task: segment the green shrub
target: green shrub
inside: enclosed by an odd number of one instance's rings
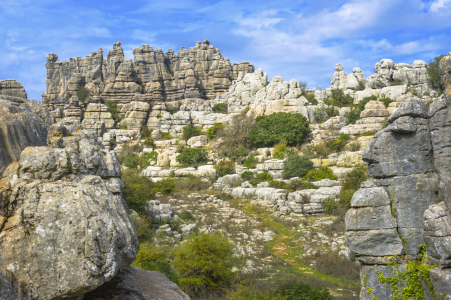
[[[136,213],[130,213],[130,217],[136,232],[138,239],[139,242],[141,243],[146,241],[150,241],[153,235],[154,235],[154,231],[152,231],[152,220],[144,214],[140,216],[139,214],[135,212]]]
[[[139,164],[139,156],[134,153],[128,152],[130,153],[126,153],[123,159],[123,160],[122,164],[128,168],[132,169],[136,169]]]
[[[354,152],[357,151],[359,151],[361,146],[362,145],[358,142],[353,142],[349,144],[350,150]]]
[[[255,125],[250,132],[250,138],[251,142],[254,147],[259,147],[272,146],[281,141],[285,142],[290,146],[294,146],[302,144],[303,140],[310,130],[309,127],[309,123],[306,117],[300,114],[292,114],[281,112],[265,116],[258,116],[255,120]]]
[[[376,131],[367,131],[362,134],[360,135],[363,136],[373,136],[378,132]]]
[[[167,253],[167,249],[148,242],[147,242],[140,245],[140,249],[137,255],[135,260],[131,265],[147,270],[152,271],[156,271],[160,272],[164,274],[173,282],[177,284],[179,283],[179,281],[176,273],[171,270],[170,266],[166,260]]]
[[[200,233],[187,240],[187,242],[180,244],[173,252],[173,265],[178,275],[181,288],[185,290],[198,291],[202,289],[212,290],[219,289],[233,280],[236,275],[231,271],[233,262],[233,251],[234,245],[227,240],[227,238],[217,234]]]
[[[235,162],[232,160],[226,159],[222,159],[224,160],[219,161],[217,165],[214,166],[215,170],[216,170],[216,174],[218,177],[222,177],[228,174],[234,174],[235,172]]]
[[[233,147],[230,152],[227,153],[227,157],[235,161],[239,161],[240,162],[246,157],[247,157],[250,152],[250,150],[243,147],[237,147],[239,148]]]
[[[396,101],[390,98],[381,98],[380,100],[384,105],[387,108],[388,107],[390,103],[394,102]]]
[[[180,218],[185,221],[195,221],[195,219],[193,215],[188,211],[184,210],[186,211],[184,211],[180,214]]]
[[[251,287],[244,284],[239,284],[235,289],[231,290],[227,290],[226,299],[229,300],[287,300],[287,298],[285,297],[273,295],[273,294],[265,292],[261,292]]]
[[[337,178],[334,174],[332,170],[326,166],[322,166],[322,167],[308,171],[304,178],[305,180],[314,181],[318,181],[323,179],[327,179],[336,180]]]
[[[151,161],[156,161],[158,156],[158,153],[155,151],[151,151],[153,152],[144,152],[141,157],[141,161],[139,161],[139,165],[140,165],[143,167],[145,167],[149,166]]]
[[[258,164],[258,159],[256,157],[252,156],[251,156],[245,160],[243,164],[243,166],[249,169],[253,169],[256,168],[257,162]]]
[[[86,101],[90,94],[90,90],[85,87],[82,87],[76,92],[79,102],[84,103]]]
[[[339,115],[339,111],[333,106],[329,106],[321,105],[317,107],[313,113],[314,118],[318,123],[322,123],[332,117],[337,116]]]
[[[360,113],[361,113],[360,109],[356,108],[352,108],[350,112],[347,112],[345,115],[346,120],[347,118],[347,124],[356,124],[356,121],[360,119]]]
[[[188,140],[192,137],[201,135],[202,133],[202,131],[200,127],[197,127],[191,124],[189,124],[183,128],[183,131],[182,135],[184,140]]]
[[[147,138],[151,137],[151,131],[147,125],[143,124],[141,127],[140,131],[141,137],[142,138]]]
[[[439,70],[440,61],[444,56],[445,58],[446,54],[442,54],[442,55],[435,57],[434,60],[431,60],[428,65],[427,70],[427,75],[428,84],[434,89],[441,93],[445,90],[445,85],[440,75]]]
[[[305,96],[305,98],[313,105],[317,105],[318,103],[318,101],[315,97],[314,93],[307,93]]]
[[[233,116],[232,122],[228,123],[224,130],[218,131],[217,136],[221,138],[222,142],[218,148],[218,152],[221,157],[228,157],[233,159],[238,163],[242,163],[248,155],[251,145],[250,136],[250,132],[254,125],[255,121],[253,115],[247,116],[243,110],[240,114]],[[237,150],[242,153],[243,152],[247,153],[244,155],[237,155]],[[244,151],[240,150],[243,149]]]
[[[272,175],[267,171],[269,170],[265,170],[261,173],[259,173],[255,175],[254,179],[248,182],[255,186],[256,185],[260,183],[265,181],[269,181],[273,180],[273,179]]]
[[[159,133],[163,141],[164,140],[169,140],[174,138],[170,133],[162,132],[160,129]]]
[[[191,174],[187,174],[186,178],[181,178],[176,181],[177,185],[177,190],[182,191],[188,192],[199,191],[208,189],[211,185],[210,183],[203,180],[199,177],[195,176]]]
[[[163,118],[163,115],[161,114],[157,114],[157,119],[159,119]]]
[[[166,104],[166,111],[170,113],[172,115],[177,112],[179,111],[179,107],[170,105],[168,104]]]
[[[365,109],[365,106],[369,101],[373,101],[377,100],[377,97],[373,95],[372,95],[368,97],[364,97],[358,104],[359,109],[362,111]]]
[[[279,296],[285,296],[287,300],[332,300],[334,299],[327,289],[319,287],[315,288],[303,282],[297,281],[284,285],[280,287],[276,290],[275,294]]]
[[[272,180],[269,182],[270,186],[271,187],[281,189],[285,189],[287,185],[288,184],[283,181]]]
[[[216,138],[218,132],[224,129],[225,125],[226,124],[220,123],[215,123],[214,125],[207,130],[207,134],[206,134],[208,139],[211,140],[215,138]]]
[[[287,193],[288,192],[293,192],[298,190],[311,189],[318,189],[318,187],[312,183],[308,181],[306,181],[302,179],[299,179],[295,180],[291,180],[286,186]]]
[[[177,191],[176,181],[174,179],[170,178],[165,178],[155,183],[152,193],[156,194],[157,193],[159,192],[166,195],[169,195]]]
[[[120,124],[119,129],[123,130],[127,130],[127,126],[125,125],[121,125]]]
[[[122,190],[122,195],[129,208],[130,208],[138,212],[143,213],[148,202],[153,195],[152,191],[154,187],[154,183],[149,179],[145,177],[141,176],[134,170],[126,170],[122,172],[122,176],[121,178],[124,184],[124,188]]]
[[[227,114],[228,110],[228,104],[224,103],[221,103],[217,104],[212,107],[212,111],[216,113],[222,113]]]
[[[287,148],[287,143],[283,141],[281,141],[273,147],[273,154],[275,158],[279,159],[283,159],[285,156],[288,149]]]
[[[109,109],[111,116],[115,122],[119,122],[119,111],[115,102],[111,101],[106,101],[105,104]]]
[[[353,103],[354,99],[349,95],[345,95],[344,91],[338,88],[336,89],[332,89],[331,92],[331,97],[327,99],[324,100],[324,103],[330,105],[341,107],[348,106]]]
[[[294,154],[295,155],[290,155],[283,163],[283,168],[282,175],[283,179],[289,179],[294,177],[298,177],[302,178],[303,177],[312,169],[313,169],[313,163],[309,158],[302,156],[301,156]]]
[[[176,157],[176,161],[185,166],[196,166],[204,164],[206,164],[208,160],[207,152],[202,148],[183,148],[180,154]]]
[[[152,137],[148,137],[143,143],[145,146],[150,147],[155,147],[154,141]]]
[[[253,179],[255,175],[254,174],[253,172],[249,171],[245,171],[239,176],[245,181],[249,181]]]
[[[335,151],[341,151],[342,149],[349,140],[350,139],[350,135],[342,133],[341,133],[338,138],[337,140],[334,140],[327,143],[327,147]]]

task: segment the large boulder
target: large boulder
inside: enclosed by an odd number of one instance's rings
[[[6,170],[0,182],[0,266],[1,274],[7,274],[10,285],[0,285],[0,295],[9,289],[11,294],[19,295],[26,290],[30,299],[59,299],[77,297],[96,288],[114,277],[119,270],[126,269],[134,259],[139,247],[137,237],[121,193],[122,187],[120,165],[114,152],[106,151],[93,135],[85,131],[76,131],[70,135],[60,124],[54,124],[50,130],[49,140],[52,147],[28,147],[22,151],[19,162],[12,163]]]

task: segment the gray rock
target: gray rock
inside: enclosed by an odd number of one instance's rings
[[[190,300],[189,296],[184,293],[177,285],[172,282],[164,275],[158,272],[151,271],[147,271],[137,267],[130,267],[127,269],[122,271],[110,281],[95,290],[84,295],[83,300],[168,300]]]
[[[345,220],[346,224],[346,230],[348,231],[355,230],[353,231],[364,230],[393,229],[397,227],[397,223],[395,218],[392,215],[391,208],[389,204],[384,206],[370,207],[350,208],[346,214]]]
[[[403,250],[403,246],[402,241],[399,236],[397,231],[394,227],[393,229],[370,230],[360,231],[347,231],[345,235],[347,244],[351,252],[352,253],[357,256],[389,256],[402,254]]]
[[[444,201],[439,203],[431,205],[424,213],[424,217],[423,237],[424,237],[429,255],[435,258],[444,260],[451,259],[451,216]]]
[[[390,199],[388,194],[384,187],[377,187],[363,188],[365,183],[362,183],[362,188],[357,191],[353,196],[351,200],[351,207],[365,207],[370,206],[372,207],[390,205]]]
[[[197,224],[189,224],[181,226],[181,233],[184,234],[189,234],[195,232],[197,229]]]
[[[430,270],[430,280],[434,287],[435,297],[438,299],[444,299],[448,300],[451,299],[451,284],[450,286],[451,278],[451,269],[445,269],[435,268]],[[444,295],[447,294],[446,296]]]
[[[389,116],[388,121],[390,123],[394,122],[397,119],[403,116],[407,116],[423,118],[428,118],[428,110],[425,104],[421,99],[414,97],[410,97],[403,101],[403,103],[395,110],[393,114]]]

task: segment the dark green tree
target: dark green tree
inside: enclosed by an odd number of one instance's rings
[[[427,71],[428,77],[428,83],[432,88],[436,90],[440,93],[442,93],[445,87],[444,83],[441,78],[439,72],[439,68],[440,60],[445,56],[447,55],[443,54],[442,55],[435,57],[434,60],[431,60],[428,65]]]

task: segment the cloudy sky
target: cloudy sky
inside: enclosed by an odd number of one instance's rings
[[[428,62],[434,57],[451,51],[451,0],[333,0],[319,0],[309,1],[295,0],[247,1],[184,0],[122,1],[112,0],[87,1],[41,0],[0,0],[0,79],[15,79],[23,83],[30,99],[41,99],[40,94],[45,91],[46,55],[52,52],[57,54],[60,60],[67,60],[71,57],[88,55],[102,46],[105,55],[115,41],[121,41],[127,58],[133,58],[132,49],[147,44],[165,51],[170,48],[178,52],[183,45],[187,48],[195,45],[196,41],[208,40],[233,62],[248,61],[267,72],[270,78],[280,74],[287,81],[293,78],[306,82],[310,88],[324,88],[329,86],[336,62],[341,63],[348,74],[355,67],[361,67],[366,77],[373,73],[374,64],[382,58],[391,58],[397,63],[403,62],[411,64],[416,58]]]

